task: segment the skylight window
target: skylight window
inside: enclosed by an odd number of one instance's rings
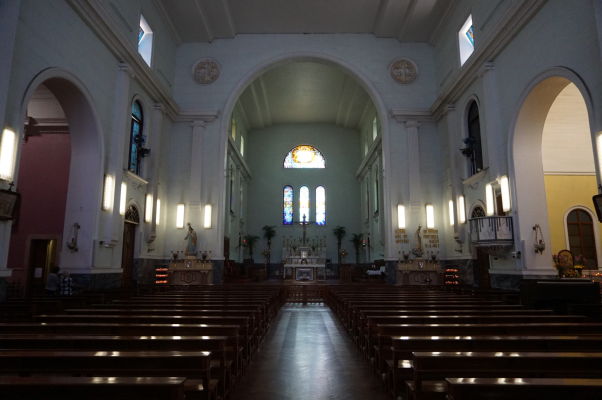
[[[474,27],[472,21],[472,14],[468,18],[460,30],[458,34],[459,44],[460,60],[460,64],[463,65],[473,52],[475,44],[474,37]]]
[[[138,51],[146,63],[151,67],[152,49],[153,33],[145,19],[141,14],[138,35]]]

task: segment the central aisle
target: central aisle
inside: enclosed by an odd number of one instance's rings
[[[367,363],[356,349],[348,335],[336,320],[329,307],[318,305],[285,305],[281,310],[259,351],[255,356],[233,393],[232,400],[303,400],[307,399],[326,400],[360,399],[389,400],[381,384],[370,370]]]

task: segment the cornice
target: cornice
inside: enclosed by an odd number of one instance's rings
[[[205,123],[210,123],[216,120],[220,116],[219,111],[215,110],[182,110],[173,118],[172,118],[174,122],[190,122],[201,121]]]
[[[483,65],[495,59],[501,52],[540,9],[546,2],[546,0],[527,0],[523,1],[516,1],[504,14],[488,34],[479,39],[478,46],[463,66],[450,75],[440,94],[431,107],[431,113],[435,119],[440,119],[446,112],[446,105],[455,102],[477,78],[483,69]]]
[[[153,70],[148,66],[131,45],[131,43],[121,32],[117,27],[110,12],[102,2],[98,0],[67,0],[67,2],[82,19],[94,32],[98,37],[116,57],[120,63],[127,63],[131,67],[131,71],[155,102],[159,102],[165,105],[166,113],[171,119],[175,119],[178,114],[178,106],[170,95],[169,91],[160,81]]]
[[[229,153],[234,154],[235,162],[240,166],[243,173],[247,179],[252,179],[251,171],[243,157],[233,141],[229,135],[228,138],[228,145]]]
[[[367,169],[374,161],[377,157],[380,152],[382,141],[380,134],[373,142],[370,147],[366,155],[363,159],[360,165],[356,171],[356,178],[361,179],[365,173]]]
[[[391,109],[389,113],[390,117],[399,123],[403,123],[410,120],[414,120],[423,122],[426,121],[432,121],[433,117],[430,110],[420,110],[398,109]]]

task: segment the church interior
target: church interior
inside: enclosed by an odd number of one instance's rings
[[[0,0],[0,399],[211,399],[215,400],[348,399],[599,399],[602,392],[602,321],[602,0]]]

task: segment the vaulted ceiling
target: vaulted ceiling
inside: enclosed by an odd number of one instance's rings
[[[357,128],[363,115],[373,109],[372,101],[365,90],[358,84],[356,80],[339,67],[329,64],[307,61],[290,63],[271,69],[252,82],[241,95],[237,107],[244,117],[246,125],[251,129],[262,128],[273,124],[290,123],[306,123],[310,122],[331,123],[350,128]]]
[[[164,10],[182,42],[208,42],[220,38],[231,38],[239,34],[315,33],[371,33],[379,37],[396,38],[403,42],[430,42],[448,11],[457,0],[157,0]]]

